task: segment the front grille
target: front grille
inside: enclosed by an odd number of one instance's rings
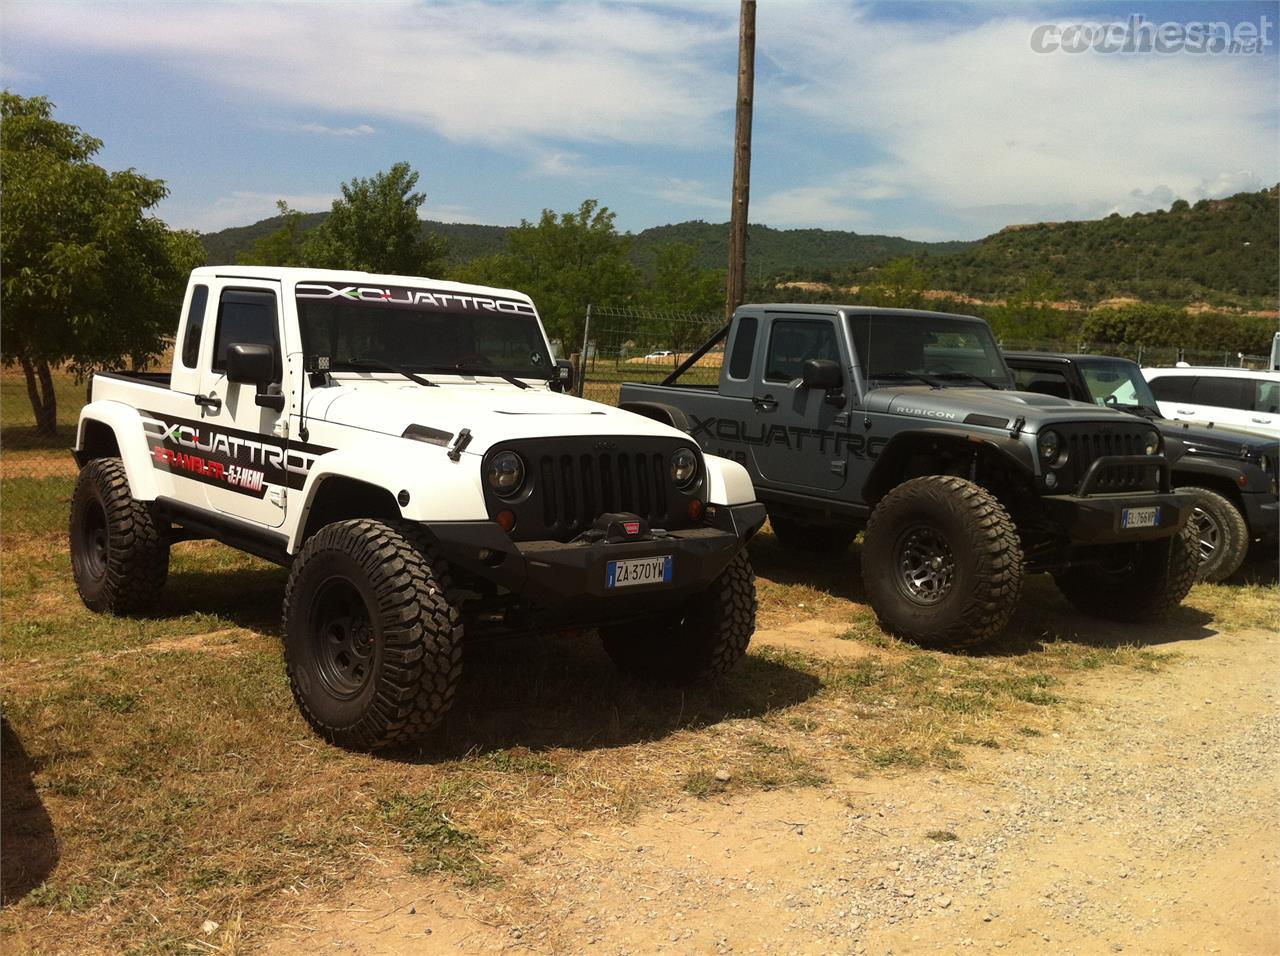
[[[688,515],[690,499],[701,496],[705,478],[705,465],[695,443],[668,437],[631,436],[614,439],[581,436],[565,438],[526,439],[505,442],[490,449],[484,461],[503,450],[519,453],[526,466],[525,488],[511,499],[499,498],[485,485],[486,504],[491,518],[504,509],[516,514],[516,524],[511,536],[515,540],[571,540],[592,526],[601,514],[627,512],[645,518],[651,526],[675,530],[690,526]],[[699,478],[692,488],[678,489],[670,478],[670,458],[679,447],[690,448],[699,458]]]
[[[542,502],[543,527],[555,536],[580,533],[591,525],[603,513],[623,512],[633,513],[645,518],[652,524],[660,524],[667,514],[667,479],[668,457],[660,453],[633,454],[618,453],[544,454],[536,460],[537,490]]]
[[[1109,426],[1103,431],[1095,423],[1084,423],[1077,425],[1054,428],[1063,436],[1068,454],[1066,470],[1070,488],[1077,488],[1090,466],[1100,457],[1117,456],[1144,455],[1149,428],[1140,427]],[[1117,493],[1129,491],[1156,490],[1159,483],[1158,464],[1149,465],[1105,466],[1092,485],[1092,493]]]

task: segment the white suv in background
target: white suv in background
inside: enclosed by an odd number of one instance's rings
[[[1165,417],[1183,420],[1209,421],[1234,428],[1240,428],[1280,438],[1280,372],[1242,369],[1189,367],[1181,366],[1172,368],[1146,368],[1142,370],[1158,402],[1160,411]]]

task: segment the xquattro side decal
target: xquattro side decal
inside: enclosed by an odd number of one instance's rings
[[[755,446],[780,446],[795,453],[815,449],[823,454],[849,454],[856,458],[877,458],[888,443],[887,437],[867,436],[845,432],[777,424],[751,423],[711,416],[704,419],[690,414],[692,426],[690,433],[693,438],[704,446],[712,439]]]
[[[332,449],[297,442],[286,442],[279,438],[173,417],[152,411],[140,411],[154,467],[188,478],[260,499],[264,497],[270,485],[301,489],[316,459]]]

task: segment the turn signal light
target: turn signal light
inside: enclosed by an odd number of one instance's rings
[[[495,517],[496,521],[505,532],[510,533],[514,528],[516,521],[516,517],[513,511],[509,510],[501,510]]]
[[[688,516],[691,521],[699,521],[703,512],[703,504],[700,499],[695,498],[690,501],[688,507]]]

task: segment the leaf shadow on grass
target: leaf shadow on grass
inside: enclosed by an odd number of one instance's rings
[[[801,703],[818,693],[822,686],[819,677],[771,655],[744,656],[726,677],[714,685],[679,689],[630,680],[618,674],[592,632],[580,636],[550,636],[491,641],[467,647],[462,685],[446,726],[426,753],[388,751],[387,758],[412,762],[433,762],[518,747],[539,751],[563,748],[584,751],[615,748],[659,739],[682,730],[705,727],[730,719],[754,718]]]
[[[7,906],[23,898],[52,873],[59,859],[58,843],[51,818],[34,784],[33,774],[36,769],[20,739],[7,720],[0,716],[0,843],[0,904]]]

